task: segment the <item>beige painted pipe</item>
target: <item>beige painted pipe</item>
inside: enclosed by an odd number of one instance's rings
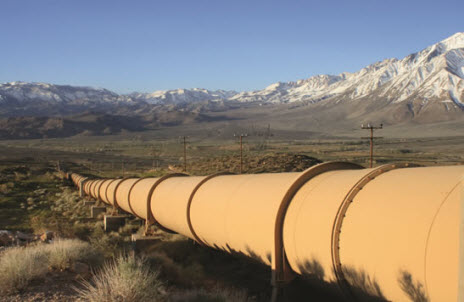
[[[151,197],[150,206],[151,214],[155,224],[159,225],[167,229],[191,238],[195,240],[195,238],[190,229],[187,218],[187,209],[190,197],[195,187],[206,177],[196,176],[191,176],[189,177],[175,177],[167,179],[160,183],[156,188]]]
[[[89,196],[93,198],[95,198],[95,188],[98,184],[100,181],[100,179],[96,179],[91,185],[90,187]]]
[[[380,175],[366,185],[354,198],[346,213],[340,233],[340,259],[344,272],[350,284],[358,285],[359,279],[355,275],[364,270],[375,281],[383,295],[393,301],[408,301],[407,291],[423,292],[423,296],[431,301],[457,301],[458,293],[460,255],[459,250],[462,197],[464,167],[430,167],[394,170]]]
[[[102,179],[95,188],[95,196],[96,200],[101,200],[100,197],[100,190],[102,186],[108,179]]]
[[[129,191],[128,196],[129,194],[128,201],[129,207],[133,214],[138,217],[147,220],[149,216],[149,195],[151,195],[153,186],[159,181],[159,178],[140,178],[134,183]]]
[[[92,187],[95,185],[96,179],[92,179],[94,180],[90,180],[86,189],[85,192],[90,198],[91,196]]]
[[[90,179],[87,185],[87,187],[85,191],[86,195],[88,195],[90,198],[90,190],[95,181],[95,179],[91,179],[91,181]]]
[[[408,293],[417,292],[421,301],[458,301],[460,256],[459,251],[462,195],[464,167],[440,167],[393,169],[387,165],[379,168],[354,171],[336,171],[324,173],[308,181],[295,195],[287,212],[284,225],[284,243],[286,255],[293,270],[301,274],[316,274],[327,281],[338,280],[351,294],[359,288],[372,295],[383,297],[391,301],[411,301]],[[344,200],[347,206],[345,211],[341,211]]]
[[[71,174],[71,179],[73,183],[77,186],[79,183],[80,178],[84,178],[78,174],[74,173]]]
[[[174,172],[174,174],[168,174],[162,177],[158,178],[141,178],[133,184],[132,188],[129,191],[129,197],[128,199],[130,208],[136,216],[147,221],[150,224],[155,222],[152,213],[150,209],[150,202],[152,198],[154,190],[158,191],[158,186],[165,181],[172,178],[186,175]]]
[[[209,177],[171,177],[161,181],[155,178],[117,180],[109,183],[106,192],[109,203],[117,204],[126,211],[146,219],[150,216],[163,227],[194,239],[204,244],[231,252],[240,252],[270,265],[276,248],[283,249],[281,253],[292,270],[299,274],[310,274],[328,282],[337,282],[348,295],[356,297],[360,291],[392,301],[464,301],[464,166],[432,167],[409,167],[403,164],[382,166],[372,169],[359,169],[354,165],[335,163],[325,163],[301,173],[260,174],[256,175],[217,175]],[[86,181],[90,192],[96,181]],[[279,237],[281,233],[282,242],[278,245]]]
[[[356,183],[359,179],[368,173],[371,169],[363,169],[361,170],[353,170],[331,171],[324,173],[313,178],[303,185],[295,195],[292,200],[286,213],[284,222],[283,235],[286,256],[292,269],[299,274],[310,274],[314,273],[311,269],[311,263],[318,263],[317,267],[321,266],[325,272],[324,277],[325,281],[331,281],[336,279],[332,271],[331,239],[334,220],[340,205],[346,194]]]
[[[128,178],[121,181],[115,192],[115,198],[117,206],[126,212],[134,215],[134,213],[130,206],[129,201],[129,193],[132,187],[139,179],[140,178]]]
[[[210,246],[229,251],[242,253],[270,265],[272,252],[274,244],[274,234],[275,218],[281,202],[285,194],[300,173],[281,173],[279,174],[229,175],[215,177],[204,183],[197,191],[192,201],[190,215],[191,222],[194,230],[202,242]]]
[[[101,179],[96,179],[92,187],[91,188],[90,192],[90,196],[95,199],[96,198],[95,196],[96,188],[99,184],[101,181]]]
[[[108,179],[108,180],[104,182],[100,188],[99,193],[99,197],[101,201],[109,205],[111,205],[108,199],[107,192],[110,185],[118,179]]]
[[[87,188],[89,184],[91,181],[90,179],[89,179],[85,181],[83,187],[84,194],[87,195]]]
[[[106,198],[109,204],[115,206],[113,207],[117,207],[116,198],[116,192],[118,188],[118,186],[125,180],[123,179],[116,179],[116,180],[110,183],[106,191]]]
[[[97,200],[101,200],[100,195],[100,190],[102,186],[108,179],[102,179],[95,188],[95,199]]]
[[[107,204],[109,204],[108,203],[106,199],[106,191],[108,187],[108,185],[115,179],[105,179],[100,185],[98,189],[98,197],[97,195],[98,200],[99,200]]]
[[[97,179],[92,187],[90,192],[90,196],[95,199],[96,199],[96,190],[97,186],[101,183],[102,180],[101,179]]]
[[[86,195],[90,196],[90,189],[92,185],[95,181],[96,180],[89,180],[86,184],[86,186],[85,191]]]

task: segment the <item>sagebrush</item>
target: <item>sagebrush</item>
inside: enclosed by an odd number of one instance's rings
[[[82,281],[83,288],[77,290],[82,301],[96,302],[107,301],[143,302],[148,301],[163,301],[165,294],[165,290],[163,282],[158,277],[158,272],[151,270],[146,260],[132,256],[120,256],[110,262],[106,263],[102,269],[95,274],[90,282]]]

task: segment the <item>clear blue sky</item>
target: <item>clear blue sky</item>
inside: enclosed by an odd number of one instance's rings
[[[253,90],[261,89],[274,82],[297,80],[319,74],[337,74],[344,71],[352,72],[374,62],[391,57],[400,58],[426,47],[464,29],[464,1],[393,1],[389,0],[343,1],[277,1],[165,0],[161,1],[75,0],[0,0],[0,82],[29,81],[102,87],[121,93],[136,91],[147,92],[158,90],[199,87],[213,89]]]

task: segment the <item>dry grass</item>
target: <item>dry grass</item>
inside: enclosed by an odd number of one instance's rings
[[[43,246],[48,253],[48,261],[49,267],[54,269],[63,270],[71,268],[75,262],[82,262],[95,266],[99,264],[102,260],[101,255],[86,242],[74,239],[68,239],[64,240],[57,240],[52,244]]]
[[[165,292],[163,283],[159,280],[157,272],[151,271],[149,266],[145,260],[129,256],[120,256],[111,262],[107,263],[100,271],[95,274],[91,282],[83,281],[83,289],[77,289],[81,300],[93,302],[110,301],[141,302],[148,301],[163,301]]]
[[[91,265],[97,265],[101,258],[100,256],[88,243],[77,240],[71,240],[57,240],[50,244],[40,244],[23,247],[15,247],[9,248],[0,254],[0,294],[3,295],[17,292],[25,289],[31,281],[42,277],[51,269],[55,269],[62,270],[71,268],[76,262],[82,262]]]
[[[0,294],[4,295],[23,290],[28,285],[31,280],[38,278],[44,275],[48,271],[47,262],[47,254],[44,249],[37,247],[30,248],[14,247],[6,250],[0,255]]]
[[[125,253],[129,251],[131,247],[130,236],[124,236],[117,232],[105,232],[103,229],[103,222],[97,222],[94,227],[93,232],[89,235],[89,240],[92,247],[99,251],[105,258],[113,258]]]

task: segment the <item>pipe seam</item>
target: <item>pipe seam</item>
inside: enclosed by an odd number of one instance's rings
[[[112,179],[109,183],[105,190],[105,194],[104,192],[106,202],[104,203],[109,204],[108,189],[113,182],[119,180],[119,178],[114,178],[116,179]]]
[[[180,177],[189,176],[188,174],[180,173],[171,173],[173,174],[168,174],[163,176],[156,181],[151,188],[147,196],[147,218],[146,222],[148,225],[153,224],[162,230],[169,233],[177,233],[161,225],[155,217],[154,218],[154,213],[152,213],[150,205],[152,197],[156,188],[161,183],[165,180],[174,177]]]
[[[123,178],[116,186],[113,193],[113,197],[114,203],[113,205],[115,209],[118,209],[119,208],[116,197],[116,194],[119,187],[123,182],[129,179],[131,179],[131,177],[125,177],[127,178]]]
[[[295,180],[289,188],[281,201],[276,217],[274,232],[274,248],[273,250],[274,254],[272,258],[272,268],[273,270],[272,283],[275,284],[287,281],[285,269],[290,267],[285,252],[285,248],[283,242],[283,229],[285,217],[288,209],[294,196],[303,185],[313,178],[328,171],[339,170],[360,169],[365,168],[357,164],[345,162],[338,162],[334,161],[319,164],[309,168],[301,173]]]
[[[130,198],[131,192],[135,185],[142,180],[149,178],[152,178],[150,177],[141,177],[136,180],[129,189],[128,192],[127,201],[128,199],[128,205],[130,210],[133,215],[141,219],[144,219],[137,214],[136,214],[132,207]]]
[[[234,173],[226,171],[227,172],[221,172],[210,175],[205,178],[198,183],[195,187],[190,195],[187,205],[186,210],[186,216],[189,229],[194,238],[200,245],[207,246],[207,244],[202,241],[195,231],[191,220],[191,205],[193,201],[194,196],[201,186],[209,180],[218,176],[230,175],[234,175]]]
[[[356,298],[351,290],[351,286],[345,276],[340,259],[340,235],[343,222],[349,207],[358,193],[371,181],[380,175],[396,169],[411,167],[418,167],[418,165],[407,163],[400,163],[398,164],[388,164],[380,166],[376,168],[363,177],[352,187],[343,200],[340,205],[333,223],[331,243],[331,249],[333,270],[338,284],[342,291],[353,298]]]
[[[104,179],[97,185],[96,190],[96,197],[97,201],[102,201],[100,197],[100,191],[101,187],[103,184],[104,183],[108,180],[110,179]]]

